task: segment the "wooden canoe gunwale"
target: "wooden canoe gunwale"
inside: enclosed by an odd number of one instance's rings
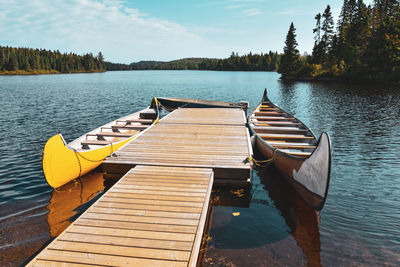
[[[285,160],[279,158],[284,157],[291,161],[295,161],[301,163],[301,164],[305,162],[309,159],[313,157],[321,143],[322,137],[326,136],[327,140],[328,160],[328,168],[327,172],[325,188],[323,196],[313,192],[304,185],[298,181],[287,171],[282,170],[278,167],[277,169],[281,172],[286,179],[296,190],[308,204],[316,210],[321,210],[325,203],[327,196],[329,188],[331,169],[331,163],[332,159],[331,150],[331,143],[329,135],[325,132],[322,132],[319,138],[316,140],[314,133],[301,121],[290,114],[286,112],[285,113],[296,121],[301,123],[301,126],[308,130],[309,134],[311,134],[314,139],[308,144],[316,146],[315,147],[309,156],[298,156],[286,153],[278,148],[274,147],[267,142],[261,137],[257,133],[253,128],[250,119],[254,112],[248,116],[248,123],[251,134],[255,136],[255,146],[259,146],[258,144],[262,145],[261,149],[259,148],[260,152],[266,157],[267,157],[262,150],[264,149],[275,158],[274,161],[281,160]],[[266,94],[266,89],[260,105],[264,102],[268,102],[269,106],[278,108],[283,111],[283,110],[269,100]],[[314,198],[319,200],[319,203],[311,203],[314,201],[307,199],[310,197],[304,195],[304,191],[311,195],[313,199]],[[275,157],[275,153],[277,156]]]

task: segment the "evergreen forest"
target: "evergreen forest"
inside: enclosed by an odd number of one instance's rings
[[[300,56],[297,46],[295,27],[292,23],[287,34],[283,53],[278,72],[282,74],[282,78],[293,79],[318,79],[325,80],[334,79],[358,81],[365,80],[381,82],[400,82],[400,4],[398,0],[375,0],[372,5],[367,5],[361,0],[344,0],[339,19],[335,26],[330,6],[328,5],[322,14],[318,13],[315,17],[314,44],[312,54]]]
[[[271,51],[266,54],[254,54],[250,53],[240,56],[236,53],[232,52],[231,56],[223,59],[207,58],[187,58],[165,62],[161,61],[142,61],[129,64],[122,64],[105,62],[106,70],[205,70],[228,71],[274,71],[278,70],[280,58],[280,54]]]
[[[64,73],[87,72],[100,72],[105,71],[104,58],[100,51],[96,57],[90,53],[83,55],[78,55],[71,53],[62,53],[59,51],[53,51],[41,49],[17,48],[0,46],[0,74],[31,74],[54,73]]]

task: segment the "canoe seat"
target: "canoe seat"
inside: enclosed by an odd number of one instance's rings
[[[150,119],[155,120],[157,118],[157,114],[155,110],[153,109],[149,109],[145,110],[141,112],[140,111],[139,117],[142,119]]]
[[[259,111],[255,111],[253,114],[256,116],[269,116],[280,117],[284,117],[288,116],[288,114],[283,112],[276,112],[270,111],[272,112]]]
[[[86,140],[81,142],[82,148],[87,149],[89,148],[89,145],[100,145],[102,146],[111,144],[113,142],[102,140]]]
[[[253,116],[255,115],[251,116],[251,119],[256,119],[260,121],[267,121],[271,120],[278,121],[292,121],[297,119],[290,117],[279,117],[273,116],[275,117],[269,116]]]
[[[95,136],[102,138],[100,137],[130,137],[134,135],[135,134],[129,133],[112,132],[98,132],[100,133],[93,134],[89,134],[86,136],[90,135]]]
[[[249,122],[257,125],[258,124],[265,124],[278,126],[285,125],[301,125],[301,123],[294,122],[290,121],[264,121],[252,120]]]
[[[264,108],[262,107],[255,110],[260,111],[278,111],[281,109],[277,108]]]
[[[126,124],[135,123],[148,124],[152,124],[154,120],[152,119],[142,119],[138,118],[140,119],[133,119],[121,120],[117,120],[117,123],[128,123]]]
[[[268,126],[253,126],[253,129],[258,133],[267,133],[271,132],[280,133],[305,133],[309,131],[306,129],[302,129],[295,127],[284,127],[276,126],[278,127]]]
[[[270,134],[268,133],[264,134],[260,133],[262,134],[258,134],[261,138],[265,140],[266,139],[279,139],[283,140],[290,139],[314,139],[314,137],[310,136],[301,135],[289,134]]]
[[[267,143],[274,147],[279,148],[290,148],[307,149],[314,149],[317,147],[309,143],[297,143],[281,142],[277,142],[269,141],[265,140]]]
[[[114,129],[121,129],[136,130],[140,130],[138,131],[146,129],[150,126],[146,125],[132,125],[126,124],[128,125],[115,125],[111,126],[113,130]]]
[[[281,151],[291,155],[300,156],[308,156],[312,154],[311,152],[306,152],[296,151],[284,149],[278,149]]]

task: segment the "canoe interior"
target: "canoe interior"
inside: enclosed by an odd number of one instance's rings
[[[309,157],[316,147],[317,140],[315,136],[309,128],[299,120],[288,113],[284,111],[267,99],[264,99],[256,108],[250,116],[249,121],[252,131],[268,144],[273,149],[280,149],[278,150],[285,153],[289,156],[300,157]]]

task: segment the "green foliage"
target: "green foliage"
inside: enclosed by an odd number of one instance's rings
[[[299,67],[299,52],[297,49],[297,45],[295,30],[296,30],[293,23],[291,23],[288,32],[286,36],[284,51],[283,56],[282,54],[278,72],[281,73],[284,78],[287,77],[295,76],[295,74]]]
[[[95,57],[91,54],[86,54],[82,56],[70,53],[69,54],[65,53],[63,54],[58,51],[53,51],[41,49],[20,48],[6,47],[0,46],[0,73],[21,74],[59,73],[82,72],[88,72],[105,71],[103,63],[104,58],[100,51],[97,57]]]
[[[300,58],[298,67],[290,72],[291,77],[326,79],[367,80],[393,82],[400,82],[400,4],[398,0],[375,0],[372,6],[368,6],[361,0],[344,0],[339,19],[335,33],[333,29],[333,19],[328,5],[322,16],[318,13],[315,17],[317,27],[313,29],[315,41],[312,56],[304,60]],[[281,66],[285,66],[285,56],[282,56]],[[285,41],[285,48],[289,45]]]
[[[107,62],[105,64],[107,70],[205,70],[228,71],[276,71],[279,65],[280,55],[276,52],[271,51],[267,54],[253,54],[251,53],[241,56],[233,52],[229,58],[222,59],[208,58],[187,58],[165,62],[159,61],[142,61],[129,64],[131,65],[122,64],[118,64]]]

